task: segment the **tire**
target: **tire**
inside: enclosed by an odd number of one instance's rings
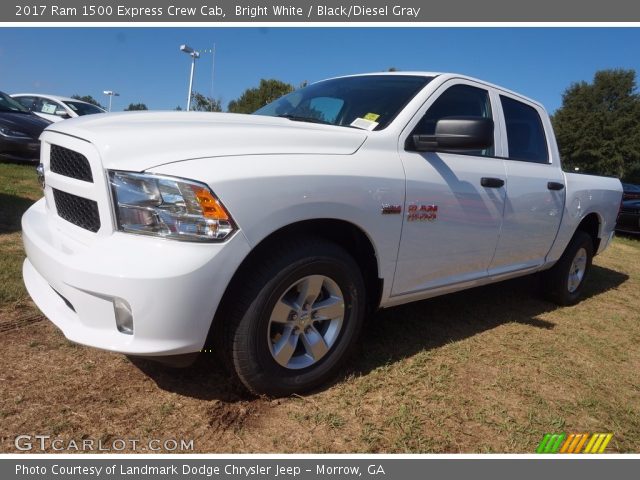
[[[319,239],[305,238],[282,244],[252,264],[232,287],[229,299],[225,304],[221,321],[223,332],[219,345],[226,364],[249,391],[257,395],[282,396],[309,391],[325,383],[335,375],[352,350],[362,327],[365,308],[365,286],[359,267],[350,255],[336,244]]]
[[[576,304],[580,300],[585,282],[591,270],[594,249],[592,239],[587,233],[577,230],[561,257],[554,266],[542,275],[542,286],[546,297],[558,305],[564,306]]]

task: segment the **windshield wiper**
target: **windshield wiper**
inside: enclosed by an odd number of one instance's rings
[[[311,117],[299,116],[291,114],[282,114],[277,116],[281,118],[286,118],[293,121],[298,121],[312,123],[317,123],[321,124],[334,125],[333,123]]]

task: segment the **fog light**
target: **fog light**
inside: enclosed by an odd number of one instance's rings
[[[117,328],[121,333],[131,335],[133,334],[133,317],[131,308],[129,304],[124,299],[116,298],[113,300]]]

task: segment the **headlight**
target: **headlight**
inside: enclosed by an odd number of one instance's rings
[[[7,127],[0,127],[0,135],[5,136],[3,137],[18,138],[29,138],[31,137],[27,134],[19,131],[13,130]]]
[[[122,231],[190,241],[222,241],[234,232],[235,226],[225,208],[206,185],[185,179],[145,174],[116,171],[109,171],[109,175],[117,221],[118,229]]]

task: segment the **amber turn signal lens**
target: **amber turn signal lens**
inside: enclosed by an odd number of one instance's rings
[[[229,220],[229,216],[220,204],[217,199],[213,196],[209,190],[204,188],[192,187],[197,200],[202,208],[204,217],[219,220]]]

